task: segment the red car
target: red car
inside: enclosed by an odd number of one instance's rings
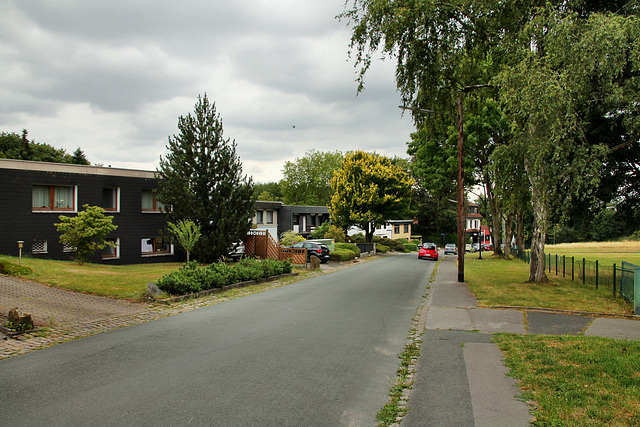
[[[425,244],[419,251],[418,256],[419,259],[431,259],[437,261],[438,259],[438,254],[437,247],[434,245]]]

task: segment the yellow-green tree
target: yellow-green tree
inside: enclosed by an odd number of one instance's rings
[[[341,168],[335,171],[331,183],[331,187],[333,192],[330,211],[332,222],[345,230],[354,225],[365,231],[365,238],[367,242],[371,242],[376,225],[381,225],[390,220],[397,219],[404,219],[411,215],[410,206],[411,192],[413,181],[402,167],[395,165],[391,159],[377,154],[360,151],[356,151],[348,154],[342,164]]]

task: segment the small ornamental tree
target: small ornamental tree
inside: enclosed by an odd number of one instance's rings
[[[178,220],[177,223],[168,222],[168,227],[170,232],[176,239],[179,245],[186,251],[187,257],[187,265],[189,265],[190,257],[190,253],[202,235],[200,226],[190,219],[186,219],[184,220]]]
[[[104,209],[97,206],[90,206],[86,204],[83,205],[84,211],[79,211],[76,217],[61,216],[59,217],[62,222],[54,224],[60,233],[60,243],[76,248],[76,255],[75,259],[79,264],[83,264],[89,257],[97,251],[103,249],[108,246],[115,247],[116,243],[104,240],[106,236],[117,229],[117,226],[112,224],[113,217],[104,215]]]

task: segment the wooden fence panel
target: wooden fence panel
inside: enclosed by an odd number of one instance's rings
[[[279,246],[277,242],[270,234],[268,230],[250,230],[249,234],[243,239],[245,247],[245,255],[251,257],[267,258],[281,260],[290,259],[293,264],[306,264],[306,249],[299,249],[287,248]]]

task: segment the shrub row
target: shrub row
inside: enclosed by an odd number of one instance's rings
[[[204,267],[198,267],[193,263],[178,270],[167,274],[158,280],[157,286],[163,291],[172,295],[180,295],[198,292],[215,288],[221,288],[236,283],[248,281],[290,273],[292,269],[290,260],[281,261],[270,259],[259,260],[250,258],[245,258],[232,266],[222,263],[214,263]]]

